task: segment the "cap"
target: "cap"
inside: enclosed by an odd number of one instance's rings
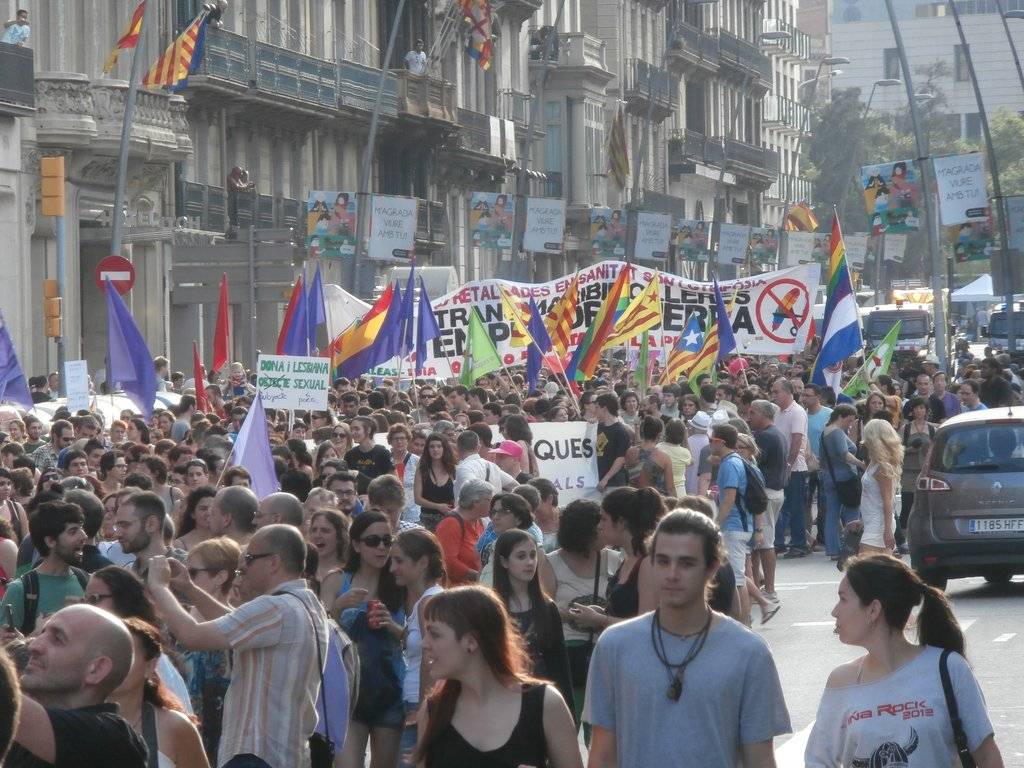
[[[708,429],[711,425],[711,417],[704,411],[698,411],[690,420],[690,424],[697,429],[703,431]]]
[[[498,446],[490,451],[491,454],[501,454],[510,456],[517,459],[522,459],[523,455],[523,448],[515,441],[506,440],[501,442]]]

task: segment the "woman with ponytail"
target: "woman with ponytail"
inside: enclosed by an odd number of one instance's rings
[[[805,753],[806,768],[853,768],[857,766],[906,766],[910,768],[949,768],[960,765],[953,724],[940,668],[946,665],[966,747],[978,768],[1003,768],[1002,760],[978,682],[964,657],[964,637],[942,592],[924,583],[908,565],[888,554],[860,555],[848,562],[839,590],[839,600],[832,612],[841,643],[865,648],[868,654],[834,669],[829,677]],[[917,644],[907,639],[906,630],[911,611],[920,604],[917,620]]]
[[[478,768],[482,766],[549,766],[553,768],[579,768],[583,766],[572,716],[558,689],[528,676],[529,660],[524,645],[504,605],[492,591],[476,585],[451,589],[434,596],[424,608],[423,650],[431,661],[431,674],[439,683],[419,712],[419,741],[414,759],[420,768]]]

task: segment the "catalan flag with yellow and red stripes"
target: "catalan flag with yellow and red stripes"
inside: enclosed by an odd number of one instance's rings
[[[630,171],[627,137],[624,122],[624,111],[621,105],[614,118],[608,140],[609,172],[620,191],[625,188]]]
[[[103,68],[104,75],[110,73],[116,65],[121,51],[135,48],[137,44],[147,1],[143,0],[136,8],[127,26],[108,57]]]
[[[171,44],[143,78],[143,86],[152,88],[165,87],[173,88],[183,86],[189,75],[195,72],[202,58],[209,13],[205,12],[195,19]]]
[[[608,338],[603,344],[604,348],[620,345],[640,334],[660,326],[662,322],[660,274],[656,271],[644,290],[632,300],[618,318]]]
[[[575,275],[566,290],[550,308],[545,318],[544,324],[552,343],[553,348],[557,353],[559,358],[563,358],[567,353],[571,343],[571,334],[575,323],[578,298],[578,286],[579,276]]]

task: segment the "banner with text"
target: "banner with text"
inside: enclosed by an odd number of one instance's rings
[[[411,259],[415,248],[415,236],[417,224],[417,206],[418,202],[415,198],[373,195],[371,206],[371,233],[369,241],[369,258],[378,260],[399,259]]]
[[[984,164],[980,153],[934,157],[933,163],[938,189],[940,222],[945,226],[949,226],[974,222],[985,222],[988,218],[988,202]]]
[[[847,261],[850,268],[857,270],[863,270],[867,259],[869,234],[864,233],[843,234],[843,239]]]
[[[722,264],[734,264],[741,265],[746,263],[746,257],[750,236],[750,226],[727,223],[720,223],[719,228],[719,238],[717,263]]]
[[[579,498],[598,498],[597,483],[599,479],[596,458],[597,424],[575,421],[559,423],[536,423],[530,425],[533,438],[532,446],[538,462],[539,476],[552,482],[559,492],[559,503],[563,505]]]
[[[330,362],[327,358],[296,356],[260,355],[258,359],[257,388],[266,407],[283,409],[326,410],[328,406],[328,391],[330,387]]]
[[[563,244],[565,221],[565,203],[564,199],[528,197],[527,201],[526,214],[526,226],[523,239],[523,248],[527,251],[539,253],[560,254],[563,249]]]
[[[671,216],[667,214],[647,212],[642,211],[637,213],[637,230],[635,252],[635,258],[639,260],[661,260],[667,258],[671,232]]]
[[[73,414],[80,410],[89,410],[90,401],[88,363],[84,360],[67,360],[64,364],[64,379],[68,410]]]
[[[345,191],[310,191],[307,203],[307,231],[306,245],[310,257],[336,258],[349,257],[355,255],[357,205],[354,193]]]
[[[820,236],[815,232],[785,231],[783,235],[783,255],[780,261],[780,267],[787,267],[814,262],[813,251],[816,238]]]
[[[861,167],[861,178],[866,212],[868,216],[868,226],[871,233],[916,231],[920,225],[920,190],[916,167],[913,160],[907,160]]]
[[[602,259],[617,257],[623,257],[625,253],[626,229],[621,210],[607,207],[596,207],[591,209],[590,230],[591,249],[595,258]]]
[[[709,261],[710,251],[709,234],[712,226],[712,222],[693,220],[679,219],[676,224],[677,228],[676,239],[677,254],[682,260],[698,262],[705,262]]]
[[[470,205],[469,223],[474,245],[481,248],[498,249],[511,247],[514,222],[514,207],[507,194],[490,192],[475,192],[471,194]]]

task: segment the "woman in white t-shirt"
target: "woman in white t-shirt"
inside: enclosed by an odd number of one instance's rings
[[[839,588],[839,600],[832,612],[841,643],[865,648],[868,654],[834,669],[828,680],[805,752],[806,768],[873,768],[878,765],[905,768],[953,768],[960,765],[951,718],[940,670],[942,656],[949,651],[945,660],[968,749],[979,768],[1002,768],[1003,763],[986,709],[982,691],[963,654],[965,639],[942,592],[926,584],[902,561],[884,553],[852,558]],[[918,644],[910,642],[904,633],[912,610],[920,602],[921,607],[917,620]]]
[[[895,547],[895,517],[896,499],[900,499],[900,487],[904,450],[898,434],[888,422],[880,419],[873,419],[864,426],[863,439],[868,458],[868,466],[862,478],[862,494],[860,511],[863,528],[860,544],[860,553],[891,552]]]

